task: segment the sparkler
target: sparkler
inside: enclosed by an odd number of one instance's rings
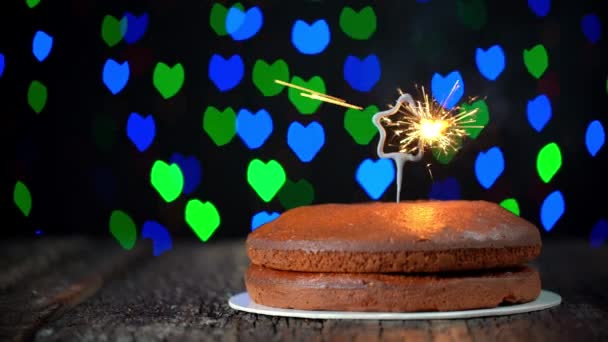
[[[410,94],[405,94],[399,89],[400,96],[397,100],[395,106],[390,106],[389,110],[376,113],[371,120],[381,133],[377,149],[378,156],[382,158],[391,158],[395,162],[397,174],[396,180],[397,190],[396,201],[399,202],[402,183],[403,166],[406,161],[418,161],[422,159],[425,149],[435,147],[446,153],[450,148],[456,150],[458,138],[468,135],[466,129],[481,127],[473,125],[477,109],[466,111],[456,107],[449,110],[445,109],[445,104],[459,86],[457,81],[442,104],[430,99],[422,87],[422,101],[415,101]],[[387,127],[395,135],[397,142],[397,152],[384,152]],[[392,120],[393,115],[398,119]]]
[[[398,139],[398,150],[403,153],[413,153],[416,149],[437,148],[445,154],[450,150],[457,150],[457,140],[468,135],[467,128],[483,128],[483,126],[475,125],[476,120],[477,108],[468,111],[456,106],[450,110],[445,109],[445,104],[458,88],[457,81],[442,104],[430,98],[422,86],[422,100],[414,101],[398,101],[398,112],[402,115],[400,119],[392,121],[385,115],[381,121],[388,127],[392,127]],[[418,145],[411,149],[412,145]],[[400,94],[404,95],[400,89]]]
[[[399,89],[400,96],[394,106],[389,105],[389,110],[376,113],[371,120],[381,133],[376,154],[381,158],[390,158],[394,160],[397,172],[397,202],[399,202],[402,183],[402,174],[403,166],[406,161],[418,161],[422,159],[425,149],[437,148],[443,153],[447,153],[451,149],[455,151],[458,147],[457,140],[468,135],[467,128],[483,128],[483,126],[474,125],[477,108],[468,111],[456,106],[449,110],[445,108],[447,102],[459,87],[458,81],[456,82],[443,102],[439,103],[429,97],[422,86],[421,91],[421,100],[415,101],[410,94],[405,94]],[[276,83],[302,91],[300,95],[309,98],[349,108],[362,110],[363,107],[351,104],[340,98],[328,95],[303,87],[279,80],[275,80]],[[397,151],[388,153],[384,151],[386,139],[386,131],[388,127],[394,136],[392,140],[396,140]],[[427,166],[432,179],[432,174],[428,164]],[[395,121],[391,118],[395,116]]]
[[[281,80],[275,79],[275,83],[276,83],[296,89],[303,91],[300,95],[306,97],[317,100],[353,109],[362,110],[363,108],[359,106],[353,105],[348,103],[344,100],[340,98],[328,95],[315,91],[311,89],[300,86],[287,82]]]

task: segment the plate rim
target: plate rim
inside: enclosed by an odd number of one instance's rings
[[[315,319],[357,319],[390,320],[422,320],[445,319],[462,319],[510,315],[531,312],[543,310],[560,305],[562,301],[562,297],[558,294],[552,291],[542,289],[538,297],[533,301],[525,303],[486,309],[479,309],[456,311],[430,312],[362,312],[340,311],[317,311],[275,308],[262,305],[253,302],[246,291],[238,293],[230,297],[228,301],[229,306],[234,310],[257,314],[272,316]],[[241,304],[244,300],[248,305]]]

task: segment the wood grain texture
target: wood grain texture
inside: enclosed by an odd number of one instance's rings
[[[5,241],[0,247],[3,251],[8,272],[0,275],[0,312],[0,340],[10,340],[19,341],[31,338],[38,328],[44,324],[62,316],[67,311],[98,291],[106,281],[126,269],[135,260],[149,254],[149,246],[142,246],[130,252],[125,252],[114,242],[108,241],[100,242],[79,238],[54,240],[21,242],[21,248],[17,248],[16,243],[9,246]]]
[[[565,301],[559,307],[539,312],[499,317],[462,320],[403,321],[316,320],[273,317],[236,312],[227,305],[228,297],[244,290],[243,275],[248,264],[243,241],[214,243],[174,242],[174,249],[158,257],[147,257],[143,261],[129,263],[128,272],[115,274],[97,286],[89,285],[89,289],[100,289],[77,306],[67,306],[60,315],[46,315],[44,321],[31,328],[35,341],[97,341],[101,340],[148,341],[401,341],[571,341],[575,340],[592,341],[608,340],[608,297],[605,293],[608,282],[608,269],[605,265],[608,255],[608,248],[592,249],[584,242],[546,242],[540,258],[534,264],[539,270],[543,279],[543,288],[559,293]],[[82,283],[82,277],[71,277],[84,267],[91,271],[96,268],[107,269],[121,268],[115,265],[102,267],[95,255],[108,254],[110,246],[97,243],[84,249],[78,261],[57,261],[49,270],[32,277],[25,275],[20,279],[30,279],[29,284],[43,284],[47,287],[61,288],[60,293],[66,293],[66,289]],[[16,301],[15,312],[34,304],[36,297],[28,297],[24,287],[19,296],[11,297],[4,291],[0,297],[2,308],[6,308],[8,302]],[[32,319],[12,313],[13,323],[0,319],[4,327],[8,324],[27,326]],[[53,301],[47,301],[46,311],[58,311]]]

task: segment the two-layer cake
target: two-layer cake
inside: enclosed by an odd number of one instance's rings
[[[256,303],[272,307],[311,310],[377,311],[381,312],[445,311],[495,307],[501,304],[529,302],[537,298],[541,289],[539,273],[526,265],[541,253],[541,239],[537,227],[496,204],[483,201],[415,201],[398,203],[327,204],[300,207],[290,210],[249,234],[246,245],[251,264],[245,278],[248,293]]]

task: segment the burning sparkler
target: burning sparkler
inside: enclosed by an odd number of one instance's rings
[[[477,109],[466,111],[457,106],[449,110],[444,106],[460,85],[456,82],[442,104],[430,98],[422,87],[422,100],[415,101],[410,94],[405,94],[399,89],[400,96],[394,106],[389,105],[389,110],[376,113],[372,119],[374,125],[378,128],[380,135],[377,151],[379,157],[394,159],[397,171],[397,202],[399,202],[402,183],[402,171],[405,161],[418,161],[422,159],[425,149],[437,148],[444,153],[458,148],[457,143],[458,139],[468,135],[467,128],[483,128],[483,126],[474,125]],[[345,107],[362,110],[362,107],[350,104],[343,99],[331,96],[303,87],[279,80],[275,80],[276,83],[304,91],[299,95]],[[385,148],[387,136],[385,131],[388,127],[393,135],[389,144],[397,147],[397,152],[385,152]]]
[[[298,90],[305,91],[300,94],[301,96],[341,106],[355,109],[362,110],[363,108],[359,106],[353,105],[348,103],[344,100],[340,98],[328,95],[315,91],[311,89],[300,86],[287,82],[280,80],[275,79],[275,83],[290,87]]]
[[[483,128],[483,126],[474,125],[476,121],[475,117],[478,109],[464,110],[459,107],[455,107],[450,110],[445,109],[445,104],[452,95],[459,88],[457,81],[442,104],[430,98],[422,86],[422,100],[410,101],[411,97],[406,101],[398,101],[397,112],[401,114],[398,120],[392,120],[387,116],[383,116],[382,123],[393,129],[398,141],[398,151],[404,153],[413,153],[416,149],[437,148],[444,153],[458,148],[457,143],[458,139],[468,135],[467,128]],[[400,89],[400,95],[404,95]],[[414,149],[411,145],[417,145]]]

